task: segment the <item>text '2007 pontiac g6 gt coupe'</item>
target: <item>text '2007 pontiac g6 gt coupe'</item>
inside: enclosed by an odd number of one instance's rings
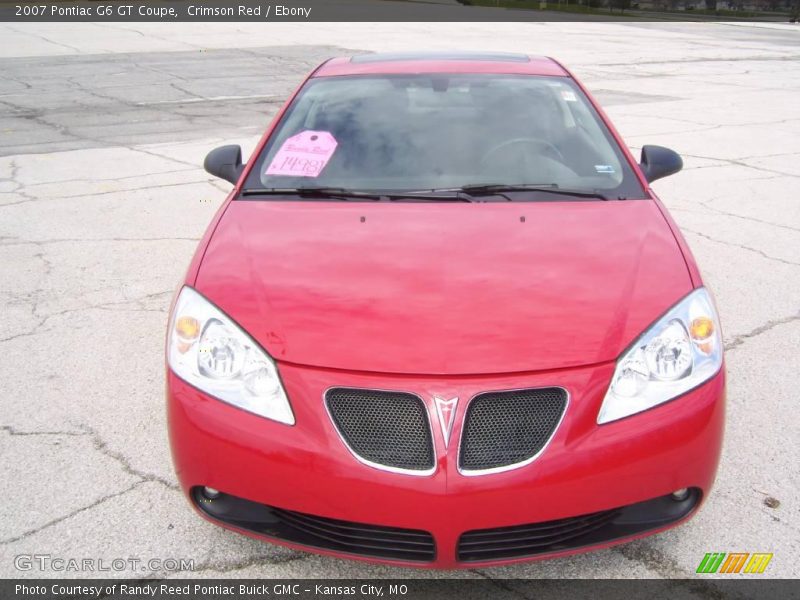
[[[167,342],[167,402],[173,457],[181,486],[200,515],[224,527],[299,549],[409,566],[456,568],[552,557],[602,547],[661,531],[691,517],[711,488],[719,459],[724,420],[724,372],[720,321],[687,245],[648,183],[681,169],[681,157],[667,148],[645,145],[638,165],[593,99],[568,71],[552,59],[509,54],[377,55],[332,59],[311,73],[275,119],[245,166],[238,146],[222,146],[206,156],[205,168],[235,186],[209,227],[173,304]]]

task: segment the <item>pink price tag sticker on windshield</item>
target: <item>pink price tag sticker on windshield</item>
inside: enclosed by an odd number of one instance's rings
[[[280,148],[265,172],[266,175],[278,175],[317,178],[331,158],[336,149],[338,144],[334,137],[328,132],[307,130],[288,138]]]

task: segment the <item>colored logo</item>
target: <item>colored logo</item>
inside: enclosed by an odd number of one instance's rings
[[[455,418],[456,408],[458,401],[458,396],[447,400],[435,396],[433,397],[446,448],[449,444],[449,440]]]
[[[696,570],[697,573],[721,573],[725,574],[742,573],[746,573],[759,574],[764,572],[767,566],[773,557],[773,553],[706,553]]]

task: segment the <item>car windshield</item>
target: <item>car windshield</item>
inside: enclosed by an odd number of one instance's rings
[[[318,78],[309,80],[281,119],[243,187],[248,190],[328,188],[342,190],[401,192],[455,190],[472,186],[523,186],[592,192],[606,198],[640,198],[646,196],[616,143],[580,88],[566,77],[465,74],[428,74],[424,75],[380,75]],[[564,195],[545,194],[546,199],[564,199]],[[524,196],[537,195],[526,189]]]

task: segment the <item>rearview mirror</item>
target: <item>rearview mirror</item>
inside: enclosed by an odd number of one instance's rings
[[[204,161],[204,169],[209,173],[230,182],[235,185],[244,169],[242,162],[242,156],[241,147],[237,145],[225,145],[217,148],[208,153]]]
[[[681,170],[683,166],[683,162],[679,154],[668,148],[655,145],[646,145],[642,147],[640,166],[648,182],[652,182],[658,179],[674,174]]]

